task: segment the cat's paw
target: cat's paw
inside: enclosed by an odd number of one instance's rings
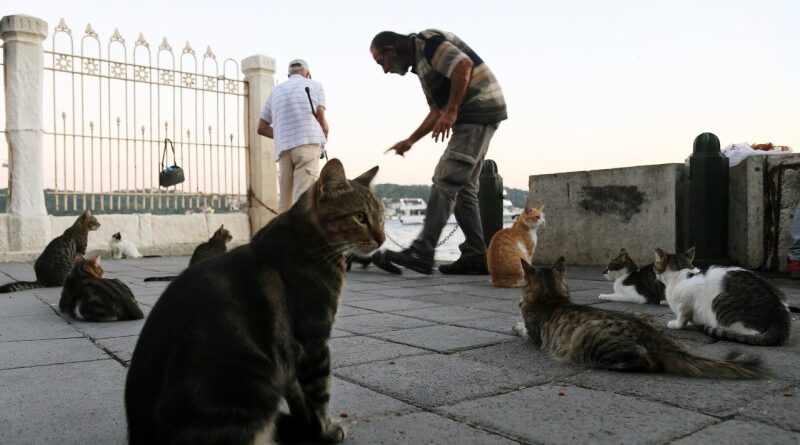
[[[527,336],[527,330],[525,326],[524,322],[517,322],[512,328],[512,334],[516,336],[523,337]]]
[[[683,326],[682,325],[678,320],[671,320],[667,323],[667,327],[670,329],[682,329]]]
[[[669,302],[668,304],[667,300],[662,300],[658,303],[660,304],[658,305],[669,306]]]
[[[346,427],[340,423],[331,422],[328,426],[326,431],[321,439],[326,443],[338,443],[344,440],[346,436]]]
[[[601,300],[604,300],[609,301],[613,300],[613,298],[614,294],[601,294],[597,297]]]

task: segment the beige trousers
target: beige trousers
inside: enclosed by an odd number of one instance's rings
[[[299,198],[318,178],[319,164],[321,149],[321,144],[306,144],[281,152],[279,156],[279,187],[280,191],[279,212],[286,212]]]

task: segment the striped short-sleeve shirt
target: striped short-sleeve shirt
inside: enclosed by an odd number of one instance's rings
[[[299,75],[292,75],[287,81],[277,85],[271,93],[260,113],[260,118],[272,126],[275,143],[276,160],[282,151],[288,150],[305,144],[324,144],[326,140],[323,130],[313,114],[305,88],[308,87],[314,111],[320,106],[326,107],[324,90],[321,84],[311,79],[307,79]]]
[[[456,123],[490,124],[499,122],[507,118],[506,105],[502,90],[492,71],[470,47],[453,33],[430,29],[413,35],[415,48],[415,62],[412,70],[419,78],[429,106],[433,109],[444,109],[449,100],[451,85],[450,77],[459,62],[468,58],[472,60],[473,64],[471,79],[458,116]]]

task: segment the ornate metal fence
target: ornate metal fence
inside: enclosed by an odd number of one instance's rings
[[[227,58],[220,64],[210,47],[199,57],[189,43],[177,55],[165,37],[156,50],[140,33],[131,49],[117,29],[105,44],[89,23],[78,41],[63,19],[54,30],[51,50],[45,50],[45,139],[44,156],[46,205],[50,214],[74,214],[90,208],[99,213],[185,213],[199,211],[238,211],[246,202],[248,151],[245,137],[248,119],[246,115],[247,85],[241,78],[238,62]],[[166,166],[177,164],[183,168],[186,180],[178,186],[159,188],[158,177],[164,156],[165,138],[174,141],[175,153],[166,153]]]

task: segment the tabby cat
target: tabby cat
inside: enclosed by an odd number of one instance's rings
[[[519,335],[529,335],[535,344],[558,361],[584,366],[622,371],[654,372],[659,371],[686,376],[726,378],[758,378],[762,376],[758,359],[733,353],[724,361],[704,357],[693,354],[681,343],[663,332],[643,316],[605,310],[588,306],[577,305],[570,302],[565,277],[566,268],[565,259],[561,256],[551,269],[536,269],[521,259],[525,275],[525,283],[520,307],[524,323],[519,323],[514,330]]]
[[[517,218],[511,227],[500,230],[491,239],[487,252],[487,264],[493,286],[501,287],[521,287],[524,282],[524,273],[519,260],[524,259],[531,263],[537,243],[537,229],[545,224],[544,206],[537,208],[526,207]]]
[[[668,322],[667,326],[672,329],[683,329],[688,322],[700,326],[703,332],[715,338],[755,345],[781,345],[789,338],[791,319],[782,292],[751,271],[738,267],[710,267],[706,272],[693,267],[694,246],[685,252],[677,254],[670,254],[656,247],[655,273],[666,286],[666,299],[671,309],[676,315],[676,319]]]
[[[614,294],[600,294],[599,299],[608,301],[627,302],[641,304],[656,304],[665,303],[665,287],[663,283],[657,280],[652,263],[645,266],[640,269],[623,247],[617,257],[611,260],[603,274],[606,279],[614,282]]]
[[[53,239],[45,248],[43,252],[37,259],[34,266],[36,281],[31,282],[19,281],[0,286],[0,293],[5,293],[44,287],[57,287],[63,285],[73,266],[74,260],[77,254],[85,254],[88,242],[88,232],[96,230],[101,226],[89,208],[80,215],[72,226],[65,230],[63,234]]]
[[[140,319],[144,316],[129,287],[119,280],[103,278],[104,271],[100,264],[100,255],[90,260],[79,254],[75,260],[74,266],[64,284],[59,303],[60,311],[73,317],[95,322],[119,321]]]
[[[189,266],[191,266],[198,262],[221,254],[227,252],[227,245],[233,238],[230,232],[224,228],[224,224],[217,229],[209,240],[198,245],[195,249],[190,259]],[[158,281],[173,281],[178,276],[164,276],[162,277],[148,277],[143,280],[147,282]]]
[[[245,444],[270,442],[275,429],[279,439],[306,442],[339,442],[346,436],[344,427],[331,421],[328,411],[330,395],[330,356],[328,342],[345,277],[345,255],[353,252],[367,257],[385,241],[382,201],[368,188],[379,168],[375,167],[354,180],[347,180],[341,162],[333,158],[325,164],[316,183],[305,192],[293,206],[256,233],[250,243],[187,268],[167,288],[148,317],[135,348],[127,377],[125,399],[130,444],[166,443],[207,444],[230,443]],[[278,407],[282,397],[287,401],[291,414],[279,417]]]

